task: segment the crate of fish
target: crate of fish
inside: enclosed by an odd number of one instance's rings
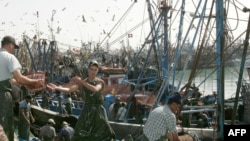
[[[26,87],[29,91],[34,92],[40,91],[45,89],[45,81],[46,73],[41,71],[37,72],[30,72],[25,75],[26,76],[31,79],[35,79],[41,81],[41,83],[42,85],[35,86],[31,88],[32,87]]]

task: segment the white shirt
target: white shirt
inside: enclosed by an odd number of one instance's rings
[[[6,49],[2,48],[0,50],[0,67],[1,65],[0,72],[0,81],[6,80],[12,78],[12,73],[17,70],[19,69],[19,70],[21,69],[21,65],[16,57],[12,54],[8,52],[7,51]]]

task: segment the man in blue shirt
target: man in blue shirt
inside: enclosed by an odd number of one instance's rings
[[[62,128],[59,133],[58,136],[58,140],[59,140],[62,141],[60,140],[66,141],[70,141],[73,135],[74,131],[74,129],[65,121],[63,121],[62,124]]]
[[[19,138],[23,139],[28,141],[29,139],[30,128],[31,122],[32,124],[35,120],[32,115],[31,110],[31,108],[30,103],[32,98],[31,95],[27,95],[24,100],[21,101],[19,105],[19,117],[18,132]]]

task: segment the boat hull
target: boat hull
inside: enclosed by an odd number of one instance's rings
[[[55,126],[56,132],[60,132],[59,131],[61,128],[61,123],[64,121],[68,122],[72,127],[76,127],[75,126],[77,122],[77,117],[72,115],[63,115],[56,112],[54,112],[50,110],[44,109],[35,105],[31,105],[31,110],[32,114],[35,119],[35,121],[31,126],[31,131],[35,136],[39,136],[40,129],[43,125],[47,124],[48,119],[53,118],[56,124]]]
[[[31,111],[36,121],[31,125],[31,131],[35,136],[39,136],[40,128],[47,123],[48,119],[51,118],[55,120],[56,125],[54,126],[57,133],[61,129],[61,125],[62,121],[66,121],[67,122],[74,128],[76,124],[77,120],[77,116],[69,115],[70,116],[59,114],[59,113],[48,110],[35,105],[31,105]],[[143,125],[140,124],[128,123],[115,122],[109,121],[111,126],[115,132],[116,134],[116,138],[120,140],[123,139],[127,139],[131,137],[133,138],[138,136],[142,133]],[[201,139],[211,140],[212,141],[214,138],[214,133],[215,133],[213,129],[193,128],[179,128],[178,126],[178,131],[192,134],[192,133],[199,137]]]
[[[127,123],[111,122],[110,120],[110,124],[114,131],[115,131],[117,139],[120,140],[125,139],[129,139],[130,137],[134,137],[132,138],[139,136],[142,132],[144,125]],[[191,135],[194,138],[199,138],[199,140],[208,141],[212,141],[216,139],[216,132],[214,129],[208,128],[185,128],[177,127],[177,128],[179,135],[180,138],[187,134]]]

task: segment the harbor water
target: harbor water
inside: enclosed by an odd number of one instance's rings
[[[198,87],[200,92],[203,93],[203,96],[209,95],[213,93],[213,91],[217,92],[217,74],[214,67],[209,69],[203,69],[198,72],[195,78],[195,80],[193,80],[193,84]],[[238,67],[225,67],[224,80],[224,98],[227,99],[235,96],[237,87],[237,84],[239,76],[239,72],[240,68]],[[185,72],[185,76],[183,78],[182,82],[183,82],[181,87],[183,87],[188,80],[190,72],[190,70],[186,70]],[[246,69],[245,68],[242,78],[243,81],[249,81],[249,77]],[[176,80],[175,85],[179,83],[178,82],[181,77],[181,72],[179,72],[176,76]]]

